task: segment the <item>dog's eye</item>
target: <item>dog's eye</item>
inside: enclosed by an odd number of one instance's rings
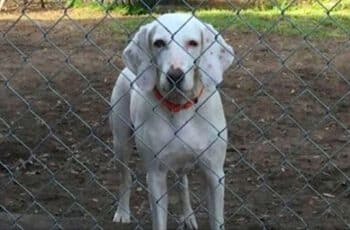
[[[189,45],[187,46],[193,47],[197,47],[198,46],[198,42],[194,40],[189,40],[187,44]]]
[[[158,39],[154,41],[153,45],[158,48],[161,48],[166,46],[166,44],[164,40]]]

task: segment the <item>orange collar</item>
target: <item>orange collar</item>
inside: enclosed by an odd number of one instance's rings
[[[203,93],[204,87],[202,87],[199,94],[196,98],[188,100],[186,103],[182,104],[177,104],[170,101],[164,98],[157,88],[155,87],[153,91],[154,94],[157,99],[161,101],[161,104],[167,108],[170,111],[174,113],[178,112],[181,110],[190,108],[192,106],[198,102],[198,99],[201,95]]]

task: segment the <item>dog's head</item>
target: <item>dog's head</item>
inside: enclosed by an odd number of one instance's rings
[[[155,86],[164,92],[179,91],[186,96],[190,96],[192,91],[197,89],[200,84],[207,86],[219,84],[223,79],[223,72],[229,67],[233,60],[233,50],[231,46],[227,44],[218,32],[210,25],[202,22],[190,14],[174,13],[176,14],[165,14],[154,21],[141,27],[132,40],[123,52],[123,58],[126,65],[137,77],[136,83],[143,90],[152,90]]]

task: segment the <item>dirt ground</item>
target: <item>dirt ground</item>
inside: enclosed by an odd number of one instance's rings
[[[8,228],[14,220],[27,229],[56,229],[63,227],[70,229],[148,229],[150,225],[150,215],[142,164],[135,153],[129,167],[133,170],[132,219],[133,224],[128,226],[116,225],[111,222],[117,203],[119,179],[117,175],[120,167],[111,150],[111,133],[108,126],[108,102],[114,82],[123,66],[119,56],[126,45],[127,35],[107,29],[112,20],[107,18],[101,23],[97,20],[68,21],[66,17],[46,33],[42,32],[53,26],[56,20],[29,21],[21,19],[14,27],[12,20],[0,20],[0,185],[0,229]],[[261,38],[253,31],[223,31],[223,36],[234,48],[237,55],[235,63],[226,74],[224,83],[220,89],[224,103],[229,132],[229,145],[225,167],[226,177],[225,208],[226,229],[350,229],[350,131],[350,74],[350,52],[349,37],[324,39],[305,39],[301,36],[287,36],[268,34]],[[201,192],[198,171],[194,170],[190,176],[192,202],[202,230],[207,228],[207,220],[204,203],[199,200]],[[170,189],[170,229],[176,229],[176,218],[178,214],[178,200],[174,189]],[[175,180],[173,175],[169,181],[169,188]]]

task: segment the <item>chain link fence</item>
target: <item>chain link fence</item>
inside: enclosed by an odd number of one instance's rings
[[[64,1],[45,2],[47,10],[41,10],[41,1],[5,2],[6,10],[0,13],[0,229],[150,229],[151,225],[145,174],[142,164],[136,153],[131,159],[128,168],[132,173],[131,224],[124,225],[111,222],[120,197],[119,191],[121,163],[117,160],[112,148],[112,136],[108,122],[110,108],[109,99],[116,79],[123,68],[121,53],[139,26],[156,18],[156,14],[170,9],[158,8],[162,1],[156,2],[153,7],[146,7],[149,14],[137,16],[120,16],[107,8],[103,10],[70,8]],[[311,1],[322,13],[315,18],[306,12],[296,16],[288,13],[298,1],[270,1],[278,15],[274,17],[262,14],[255,20],[245,6],[236,1],[225,0],[225,9],[232,13],[223,17],[214,12],[212,22],[235,51],[235,61],[225,75],[224,84],[217,88],[223,100],[229,134],[227,156],[225,166],[225,228],[233,229],[350,229],[350,116],[350,67],[350,28],[346,26],[349,15],[334,16],[333,12],[346,1]],[[207,211],[201,188],[197,170],[193,169],[189,174],[192,205],[201,229],[207,229]],[[178,229],[179,202],[174,185],[180,180],[175,173],[170,176],[168,184],[169,208],[169,229]],[[192,3],[182,1],[180,5],[197,16],[197,11],[206,7],[207,1]],[[286,29],[293,32],[285,35]]]

